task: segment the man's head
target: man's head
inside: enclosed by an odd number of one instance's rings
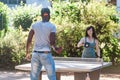
[[[41,13],[43,23],[44,22],[48,22],[50,18],[50,12],[49,8],[42,8]]]

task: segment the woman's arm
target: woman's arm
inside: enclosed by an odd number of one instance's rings
[[[85,38],[83,38],[78,42],[77,47],[85,46],[84,45]]]
[[[96,42],[96,49],[97,55],[100,59],[100,53],[99,44],[98,40],[94,41]]]

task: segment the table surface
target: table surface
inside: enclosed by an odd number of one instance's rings
[[[64,59],[60,58],[61,59],[58,58],[56,59],[55,60],[55,64],[56,72],[90,72],[95,70],[102,69],[104,67],[106,67],[112,65],[112,63],[110,62],[104,62],[100,60],[94,59],[83,59],[79,58],[81,59],[75,58],[69,58],[65,59],[64,57]],[[23,70],[26,71],[30,71],[31,65],[30,63],[26,63],[28,64],[23,64],[15,66],[15,69]],[[42,71],[45,71],[44,67],[42,67]]]

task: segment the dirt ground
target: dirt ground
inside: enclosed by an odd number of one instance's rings
[[[101,76],[104,77],[119,78],[120,80],[120,63],[119,65],[107,67],[102,69],[101,72]]]

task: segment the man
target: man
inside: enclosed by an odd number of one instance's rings
[[[50,22],[49,23],[50,17],[50,10],[47,8],[43,8],[41,11],[41,13],[42,21],[37,22],[32,25],[32,28],[29,33],[26,46],[26,59],[29,60],[30,60],[30,51],[29,53],[31,42],[32,42],[33,34],[35,39],[34,44],[34,45],[31,61],[31,74],[30,76],[31,80],[38,80],[39,75],[43,64],[44,68],[45,67],[49,80],[56,80],[55,66],[54,61],[51,54],[51,49],[52,47],[54,51],[59,54],[62,50],[62,48],[59,48],[55,47],[55,37],[56,29],[54,25]]]

